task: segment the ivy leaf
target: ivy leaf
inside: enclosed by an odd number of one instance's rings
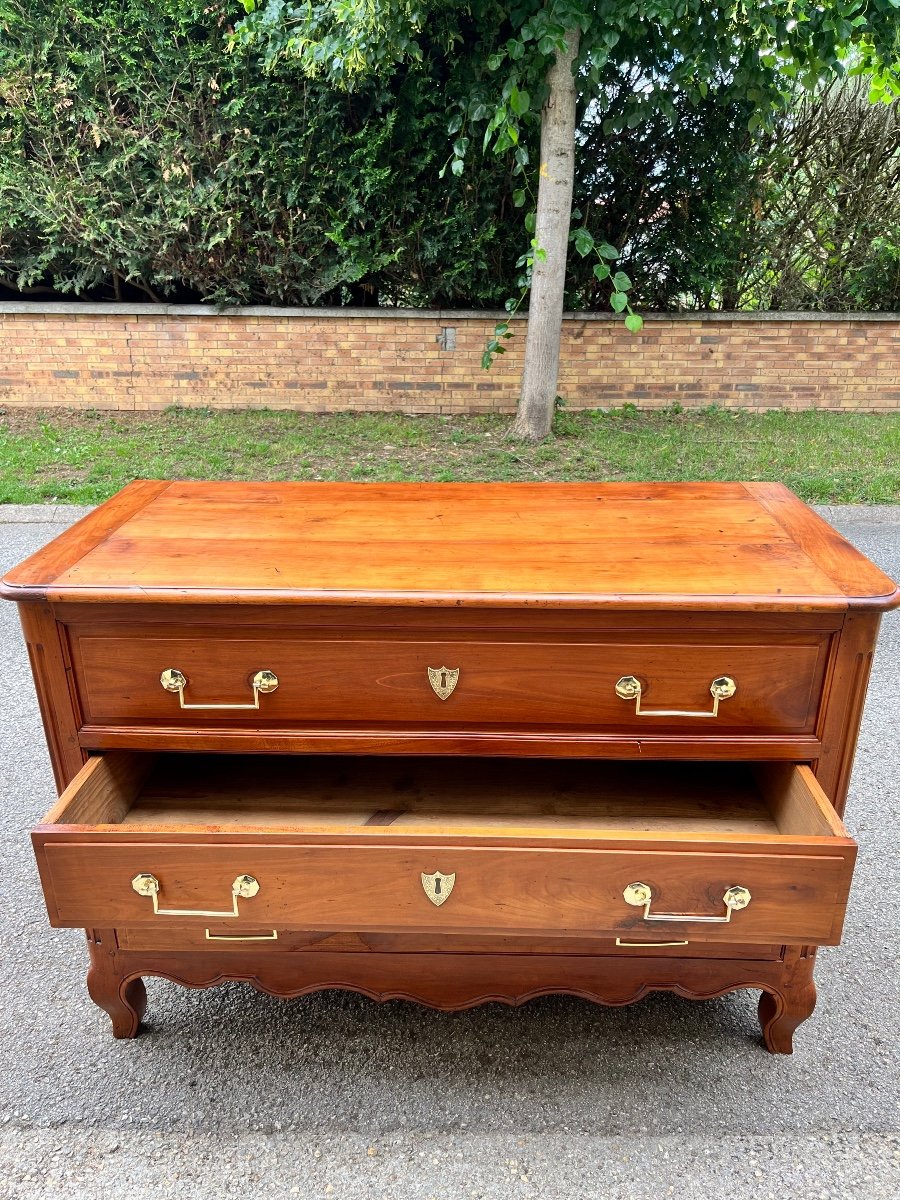
[[[510,93],[509,100],[510,106],[514,114],[518,116],[522,116],[529,111],[530,103],[530,97],[527,91],[520,91],[517,87],[513,87]]]
[[[610,267],[605,263],[600,263],[594,264],[593,271],[594,276],[601,282],[608,278],[610,274]]]
[[[610,260],[614,260],[619,257],[619,253],[614,246],[608,243],[602,243],[598,248],[598,254],[603,258]]]
[[[524,189],[516,189],[512,195],[513,205],[518,208],[523,206],[526,198],[526,193]]]
[[[644,323],[642,317],[636,313],[632,312],[625,316],[625,327],[632,333],[637,333],[641,331]]]
[[[463,159],[459,158],[455,158],[451,165],[451,170],[454,176],[460,176],[463,174],[465,166]]]
[[[610,297],[610,302],[614,311],[619,312],[624,311],[628,304],[627,296],[624,292],[614,291]]]
[[[532,233],[534,232],[536,225],[536,211],[532,211],[525,215],[525,221],[524,221],[527,232]]]
[[[594,248],[594,240],[592,235],[588,229],[584,227],[580,227],[575,231],[574,240],[576,250],[583,258],[591,253]]]
[[[612,279],[613,287],[618,291],[626,292],[632,287],[632,283],[626,272],[617,271]]]

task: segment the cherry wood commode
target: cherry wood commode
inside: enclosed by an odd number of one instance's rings
[[[159,975],[193,988],[239,979],[282,998],[342,987],[379,999],[405,998],[447,1010],[563,992],[618,1006],[658,989],[701,1000],[739,988],[760,989],[760,1024],[769,1050],[790,1053],[794,1029],[813,1012],[815,947],[839,943],[857,848],[841,821],[880,613],[900,603],[898,587],[785,488],[775,484],[391,485],[176,483],[137,481],[7,575],[1,593],[18,602],[60,797],[32,836],[51,924],[87,929],[90,997],[110,1015],[116,1037],[134,1037],[146,1006],[142,976]]]

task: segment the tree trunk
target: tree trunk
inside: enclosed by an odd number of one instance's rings
[[[550,433],[557,393],[563,305],[574,174],[576,107],[576,90],[572,67],[578,52],[580,36],[578,29],[566,33],[567,52],[557,52],[547,76],[548,95],[542,112],[540,166],[535,233],[536,248],[544,251],[546,256],[539,262],[536,256],[533,268],[523,375],[516,417],[507,435],[515,439],[540,441]]]

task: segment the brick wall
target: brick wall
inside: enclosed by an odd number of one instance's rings
[[[1,303],[0,308],[0,405],[140,410],[186,405],[226,408],[287,408],[308,411],[385,410],[420,413],[507,412],[515,406],[526,321],[514,321],[515,336],[489,373],[480,368],[480,353],[497,317],[496,313],[248,308],[223,312],[191,306]],[[573,314],[564,321],[560,392],[571,408],[610,407],[629,402],[648,408],[680,403],[683,407],[821,408],[869,411],[900,409],[900,314],[685,314],[650,316],[641,335],[631,335],[609,314]]]

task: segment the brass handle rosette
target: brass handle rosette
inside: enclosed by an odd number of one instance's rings
[[[710,710],[672,710],[656,709],[650,710],[642,708],[642,700],[643,686],[639,679],[633,676],[622,676],[615,685],[616,696],[627,701],[635,700],[635,714],[640,716],[663,717],[714,718],[718,716],[720,702],[733,696],[738,688],[734,679],[728,676],[717,677],[711,683],[709,689],[714,704]]]

